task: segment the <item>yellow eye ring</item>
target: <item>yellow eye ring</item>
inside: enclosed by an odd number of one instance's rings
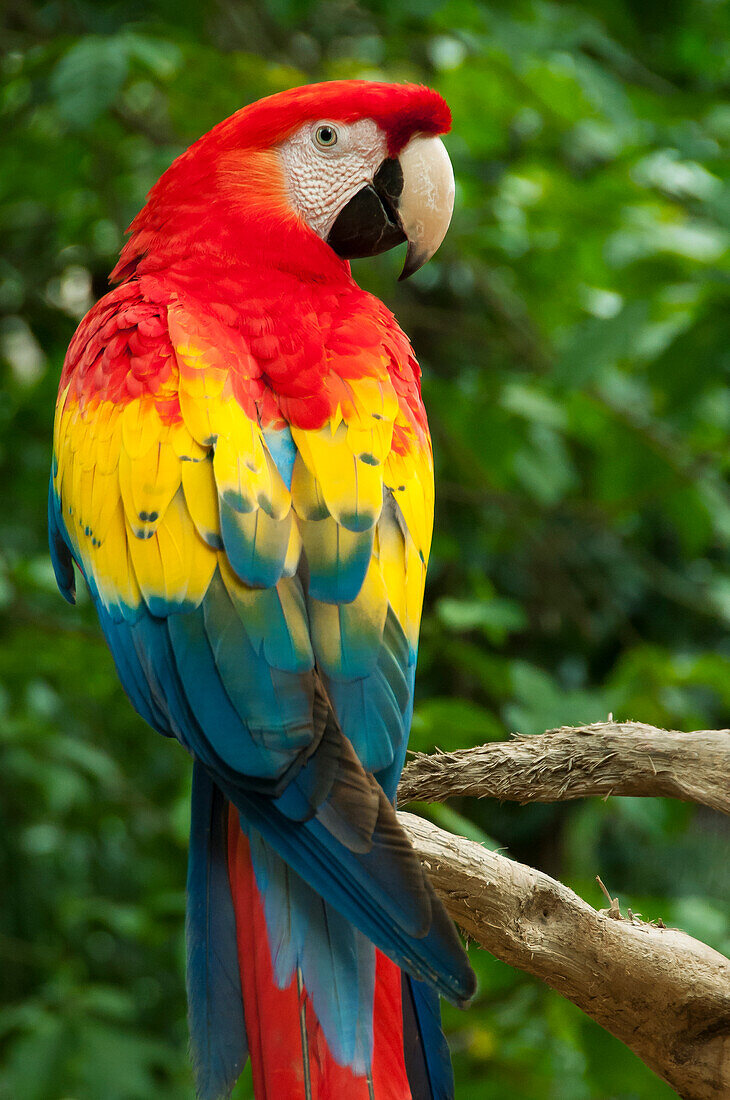
[[[338,133],[334,126],[328,124],[324,124],[317,127],[314,137],[317,144],[323,148],[331,148],[337,144],[338,140]]]

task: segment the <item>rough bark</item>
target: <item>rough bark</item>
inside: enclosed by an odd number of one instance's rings
[[[512,741],[492,743],[451,753],[417,754],[406,764],[398,791],[400,805],[415,800],[433,802],[464,795],[522,802],[551,802],[601,795],[664,796],[698,803],[730,814],[730,730],[683,732],[662,730],[644,724],[607,722],[578,727],[565,727],[534,736],[516,736]]]
[[[500,959],[537,977],[568,998],[629,1047],[685,1100],[715,1100],[730,1096],[730,960],[682,932],[632,919],[621,919],[615,902],[609,910],[596,911],[561,883],[464,838],[451,836],[431,823],[407,813],[398,814],[454,919],[469,936]]]

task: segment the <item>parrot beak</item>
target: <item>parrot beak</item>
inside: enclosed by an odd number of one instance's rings
[[[439,247],[449,226],[454,204],[454,175],[448,155],[440,137],[419,134],[413,137],[397,159],[389,158],[381,165],[372,182],[356,193],[336,218],[326,240],[342,259],[362,258],[379,254],[407,240],[408,245],[404,267],[399,279],[406,279],[427,262]]]
[[[398,206],[401,225],[408,242],[406,258],[399,280],[406,279],[426,263],[435,253],[445,237],[454,208],[455,188],[453,169],[446,149],[440,138],[435,136],[415,135],[399,157],[404,183]]]

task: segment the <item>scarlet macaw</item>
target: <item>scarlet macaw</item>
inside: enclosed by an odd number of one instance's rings
[[[393,806],[411,719],[418,632],[433,516],[432,454],[414,353],[391,313],[352,280],[348,258],[377,254],[407,239],[406,275],[428,260],[444,237],[453,205],[453,173],[439,135],[450,128],[450,110],[437,93],[419,86],[345,81],[294,89],[249,105],[208,132],[172,164],[152,189],[110,278],[115,287],[86,315],[70,344],[60,384],[49,500],[50,546],[60,591],[74,602],[74,563],[87,581],[125,690],[140,715],[160,733],[177,738],[194,760],[187,922],[189,1017],[200,1100],[227,1096],[250,1053],[256,1098],[395,1100],[449,1097],[454,1087],[439,1018],[438,993],[465,1005],[475,981],[458,937],[396,818]]]

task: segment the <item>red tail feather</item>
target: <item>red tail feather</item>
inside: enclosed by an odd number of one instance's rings
[[[241,831],[235,810],[229,813],[229,874],[236,917],[239,960],[246,1029],[253,1072],[254,1093],[257,1100],[412,1100],[404,1062],[400,969],[380,952],[376,952],[376,978],[374,1004],[374,1047],[371,1077],[372,1094],[367,1078],[335,1063],[305,988],[299,993],[295,976],[288,987],[280,990],[275,981],[261,897],[254,878],[248,842]],[[306,1055],[303,1051],[300,1004],[305,1004]]]

